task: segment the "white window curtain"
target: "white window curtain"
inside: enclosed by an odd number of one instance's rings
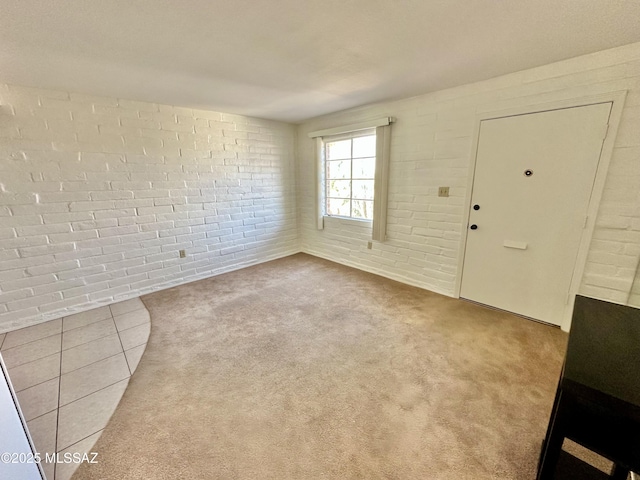
[[[324,156],[324,143],[322,137],[315,137],[316,145],[316,195],[317,217],[317,229],[322,231],[324,227],[325,205],[324,199],[325,191]]]
[[[388,192],[388,184],[390,152],[391,124],[384,126],[380,126],[376,128],[376,169],[374,185],[374,210],[372,226],[372,240],[382,242],[386,239],[387,212]]]
[[[324,150],[323,137],[362,130],[376,128],[376,173],[374,185],[374,212],[372,226],[372,240],[383,242],[386,237],[386,225],[388,193],[388,182],[390,155],[391,124],[396,120],[391,117],[384,117],[376,120],[311,132],[307,135],[315,140],[316,158],[316,200],[317,226],[318,230],[324,230],[325,204],[325,191]]]

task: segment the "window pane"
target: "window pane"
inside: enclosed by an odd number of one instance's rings
[[[374,180],[353,180],[353,199],[373,200],[374,196]]]
[[[356,218],[371,219],[373,218],[373,201],[366,200],[353,200],[353,205],[352,216]]]
[[[346,179],[350,178],[351,174],[351,160],[341,160],[337,161],[327,161],[327,179]]]
[[[325,144],[326,160],[351,159],[351,139],[346,140],[337,141],[333,142],[329,142]]]
[[[375,178],[375,157],[371,158],[366,158],[353,160],[353,178],[371,179]]]
[[[375,134],[370,136],[360,137],[353,139],[353,158],[366,157],[374,157],[376,154],[376,138]]]
[[[376,160],[376,132],[372,129],[365,132],[354,132],[355,137],[351,137],[347,134],[324,139],[324,156],[325,166],[324,170],[326,214],[340,216],[371,220],[373,215],[374,184]]]
[[[342,199],[328,198],[327,212],[329,215],[350,216],[350,199]]]
[[[328,192],[327,196],[330,197],[349,198],[351,195],[351,180],[329,180],[327,186]]]

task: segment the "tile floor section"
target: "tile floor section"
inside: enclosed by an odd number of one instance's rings
[[[117,406],[143,354],[150,332],[150,316],[140,299],[133,299],[0,335],[0,350],[36,448],[44,457],[44,452],[79,453],[90,452]],[[69,480],[76,468],[76,464],[42,464],[48,480]]]

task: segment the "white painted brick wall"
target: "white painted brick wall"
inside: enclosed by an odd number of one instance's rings
[[[477,113],[503,110],[622,90],[628,93],[591,245],[580,293],[620,303],[627,301],[640,255],[640,43],[626,46],[484,81],[408,99],[362,107],[305,122],[298,129],[298,218],[303,251],[448,295],[454,295],[461,237],[465,233],[463,215],[474,123]],[[366,249],[371,230],[366,224],[328,219],[322,232],[315,229],[315,185],[314,142],[308,138],[307,132],[381,117],[392,116],[398,119],[393,126],[389,186],[388,241],[374,244],[372,251]],[[437,197],[438,186],[451,186],[450,198]]]
[[[227,271],[299,251],[296,220],[294,145],[296,127],[282,123],[221,113],[64,92],[0,85],[0,310],[0,332]],[[179,259],[179,249],[187,250],[187,258]]]

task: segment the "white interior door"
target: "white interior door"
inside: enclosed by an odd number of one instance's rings
[[[17,405],[16,395],[11,386],[5,365],[0,355],[0,456],[0,479],[23,480],[44,480],[44,475],[36,461],[35,450],[30,440],[24,419]]]
[[[587,211],[611,109],[611,102],[481,121],[461,287],[461,297],[560,326],[567,302],[578,251],[586,221]]]

